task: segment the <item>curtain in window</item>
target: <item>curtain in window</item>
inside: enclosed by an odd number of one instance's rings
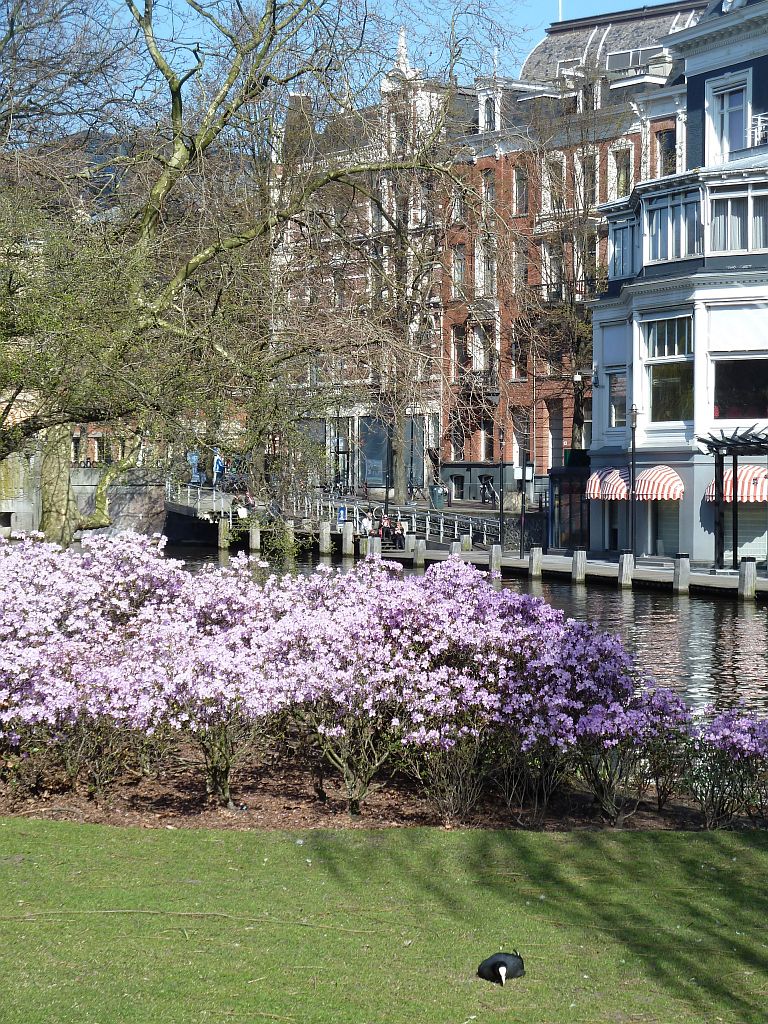
[[[727,248],[728,200],[712,200],[712,233],[711,246],[713,251],[725,251]]]
[[[753,201],[753,220],[752,224],[753,232],[752,248],[757,249],[768,248],[768,196],[760,195],[755,195]]]
[[[747,198],[731,199],[730,219],[729,228],[730,232],[729,245],[730,249],[747,249]]]

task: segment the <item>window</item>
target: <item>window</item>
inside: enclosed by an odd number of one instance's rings
[[[737,360],[715,360],[714,419],[728,419],[747,418],[752,420],[768,418],[768,359],[741,359]]]
[[[646,362],[649,376],[650,422],[666,422],[693,419],[693,342],[692,317],[684,316],[645,322],[643,326],[648,354]]]
[[[583,414],[582,443],[582,449],[587,450],[591,447],[592,437],[592,399],[585,399],[583,402]]]
[[[725,189],[711,190],[711,251],[716,252],[739,250],[752,250],[768,248],[768,191],[747,187],[736,194],[731,194]]]
[[[497,129],[496,106],[496,100],[492,97],[485,98],[484,106],[485,128],[486,132],[495,132]]]
[[[452,221],[460,223],[466,221],[467,214],[466,195],[465,189],[461,186],[456,186],[453,192],[452,199]]]
[[[681,258],[702,253],[702,237],[699,196],[695,191],[691,193],[681,193],[651,201],[648,205],[648,228],[649,244],[648,259],[652,262]]]
[[[671,175],[676,173],[676,133],[674,129],[669,129],[656,132],[657,162],[657,171],[659,176]]]
[[[422,225],[431,227],[434,223],[434,192],[432,182],[428,181],[423,181],[420,185],[419,189],[420,217]]]
[[[623,278],[632,276],[636,273],[635,256],[636,241],[638,236],[638,224],[634,219],[629,221],[621,221],[610,224],[609,231],[610,248],[609,273],[610,278]]]
[[[626,369],[614,370],[609,369],[606,373],[608,384],[609,417],[607,422],[610,428],[626,427],[627,395]]]
[[[519,166],[515,168],[514,177],[514,193],[515,211],[516,215],[523,216],[528,214],[529,208],[529,186],[528,173],[526,168]]]
[[[615,150],[612,155],[614,164],[615,184],[615,198],[621,198],[629,195],[631,190],[632,182],[631,166],[632,160],[632,151],[628,149]]]
[[[453,296],[454,298],[463,296],[466,277],[466,248],[464,244],[459,244],[453,247],[452,258],[452,274]]]
[[[562,243],[558,238],[544,244],[544,262],[545,276],[544,285],[547,298],[551,300],[559,300],[563,298],[564,282],[564,257]]]
[[[466,329],[464,325],[454,325],[452,329],[454,370],[454,378],[460,378],[469,368],[469,355],[466,342]]]
[[[582,205],[584,210],[589,210],[595,206],[597,202],[597,167],[595,154],[586,154],[581,161],[581,189],[577,189],[577,195],[581,192]]]
[[[483,215],[487,217],[493,215],[496,201],[496,193],[495,172],[491,169],[482,171],[482,193],[481,191],[483,210]]]
[[[494,424],[492,420],[485,418],[482,422],[482,433],[481,438],[482,444],[481,459],[487,461],[492,461],[494,458]]]
[[[496,295],[496,256],[495,247],[492,239],[485,239],[482,243],[480,249],[480,257],[479,276],[481,295],[488,297]]]
[[[489,377],[495,375],[496,367],[496,350],[494,338],[495,332],[492,324],[479,324],[474,327],[470,336],[469,362],[474,373],[482,373]]]
[[[547,180],[549,196],[550,209],[558,212],[563,210],[565,201],[564,188],[564,162],[562,158],[557,157],[553,157],[547,160],[546,168],[547,172]]]
[[[515,246],[514,269],[514,281],[516,289],[522,289],[528,287],[529,267],[529,243],[527,239],[519,239]]]
[[[715,133],[720,149],[721,154],[726,157],[733,151],[745,148],[746,144],[746,87],[714,93],[714,111]]]

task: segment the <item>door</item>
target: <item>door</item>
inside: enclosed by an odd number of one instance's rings
[[[655,501],[653,505],[652,515],[654,524],[652,554],[673,557],[679,550],[679,519],[680,501]]]

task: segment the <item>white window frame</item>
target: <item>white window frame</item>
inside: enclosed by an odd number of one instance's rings
[[[565,207],[565,197],[567,166],[565,154],[558,151],[552,151],[544,156],[542,200],[542,212],[549,213],[554,211],[553,194],[553,180],[550,171],[555,164],[562,166],[561,188],[560,189]]]
[[[574,183],[577,203],[584,202],[580,212],[590,212],[600,203],[600,165],[599,152],[591,147],[580,154],[574,154],[574,173],[579,175]],[[585,173],[584,169],[585,159],[592,159],[594,163],[594,199],[587,207],[585,191]]]
[[[451,248],[451,290],[453,298],[463,298],[467,287],[467,269],[466,246],[464,243],[458,243]],[[461,263],[462,271],[460,280],[457,277],[457,254],[461,254]]]
[[[746,253],[768,251],[768,236],[763,246],[756,246],[754,242],[754,201],[756,197],[763,198],[768,198],[768,187],[765,182],[755,182],[731,187],[709,188],[707,195],[707,223],[705,227],[707,254],[720,255],[727,253]],[[746,230],[746,245],[736,249],[728,245],[724,248],[715,249],[713,245],[714,207],[714,202],[735,199],[747,199]]]
[[[606,430],[613,431],[624,433],[627,427],[629,411],[629,374],[627,366],[610,366],[605,368],[604,372],[606,392]],[[611,378],[615,376],[623,376],[625,380],[625,401],[624,422],[620,424],[611,424],[611,402],[610,398],[611,392]]]
[[[607,174],[608,200],[627,198],[631,193],[634,186],[634,146],[630,140],[623,140],[618,144],[612,145],[609,150]],[[625,195],[618,195],[618,179],[617,154],[629,152],[629,175],[628,190]]]
[[[716,110],[716,97],[721,94],[743,88],[745,92],[745,107],[744,112],[745,132],[743,149],[751,146],[752,96],[752,69],[746,69],[739,72],[734,72],[707,81],[705,91],[705,165],[727,161],[731,155],[726,145],[724,147],[715,122]]]
[[[609,279],[624,279],[635,276],[638,271],[637,260],[638,241],[640,234],[640,225],[637,217],[631,216],[609,222],[609,254],[608,273]],[[618,247],[616,240],[618,234],[622,237],[622,244]],[[617,251],[622,253],[620,264],[617,258]]]
[[[703,206],[701,189],[687,189],[658,196],[653,196],[644,202],[644,264],[671,262],[694,258],[703,254],[706,244],[704,237],[706,226],[703,219]],[[652,214],[658,211],[661,219],[666,217],[667,231],[666,236],[667,246],[664,254],[652,256],[653,239],[651,230]],[[684,215],[685,207],[692,204],[695,199],[699,211],[698,230],[698,245],[695,251],[689,253],[687,243],[687,221]],[[679,222],[681,234],[679,255],[673,255],[673,236],[675,225],[673,210],[677,210],[681,214]]]
[[[675,425],[682,425],[693,420],[652,420],[652,398],[651,371],[654,366],[680,363],[685,362],[694,364],[694,323],[693,314],[689,311],[679,309],[663,313],[655,313],[643,318],[640,322],[644,356],[645,385],[647,389],[648,426],[653,427]],[[682,354],[662,355],[651,355],[649,336],[654,324],[667,323],[681,320],[689,323],[688,336],[689,350]],[[695,379],[692,379],[692,389],[695,389]]]

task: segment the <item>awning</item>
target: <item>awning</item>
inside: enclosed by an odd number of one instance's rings
[[[629,472],[627,468],[606,467],[592,473],[587,481],[586,490],[586,498],[590,500],[627,500],[629,492]]]
[[[637,500],[680,500],[684,492],[684,484],[677,472],[669,466],[661,465],[644,469],[637,475],[635,491]]]
[[[738,502],[768,502],[768,470],[767,466],[741,465],[738,469]],[[729,503],[733,502],[733,469],[725,469],[724,474],[724,500]],[[708,486],[705,492],[705,500],[712,502],[716,501],[715,490],[715,481],[713,480]]]

